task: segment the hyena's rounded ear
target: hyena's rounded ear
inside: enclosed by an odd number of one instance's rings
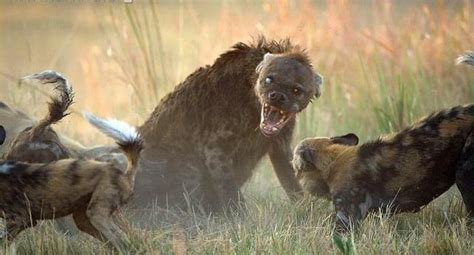
[[[1,146],[4,142],[6,138],[6,133],[5,129],[1,124],[0,126],[0,144]]]
[[[343,136],[332,137],[331,140],[333,143],[338,144],[353,146],[357,145],[359,141],[359,140],[358,136],[352,133],[350,133]]]
[[[319,98],[320,97],[322,93],[321,88],[323,84],[323,78],[320,74],[316,73],[315,73],[313,77],[313,85],[314,85],[316,89],[315,93],[315,97]]]
[[[260,73],[266,65],[271,62],[271,60],[275,59],[277,56],[277,55],[270,53],[266,53],[264,56],[263,60],[257,65],[256,69],[256,73]]]

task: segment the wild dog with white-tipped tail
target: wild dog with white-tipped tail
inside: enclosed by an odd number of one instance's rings
[[[120,121],[99,119],[90,114],[85,114],[86,119],[104,133],[114,139],[128,159],[128,168],[123,171],[111,164],[92,160],[74,159],[66,159],[44,164],[39,163],[33,164],[11,161],[0,161],[0,216],[6,220],[6,228],[4,232],[8,240],[12,240],[22,231],[37,224],[39,220],[60,218],[72,214],[75,223],[80,230],[87,233],[104,242],[110,242],[116,249],[121,250],[127,247],[127,237],[114,221],[113,217],[119,208],[126,204],[132,196],[137,163],[142,147],[142,139],[134,128]]]

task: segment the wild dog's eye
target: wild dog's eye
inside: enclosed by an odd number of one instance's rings
[[[294,88],[293,91],[294,94],[299,94],[301,92],[300,89],[296,88]]]
[[[272,83],[272,78],[270,77],[266,77],[265,80],[265,84],[269,84]]]

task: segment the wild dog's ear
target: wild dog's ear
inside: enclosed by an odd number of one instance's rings
[[[263,60],[257,65],[256,70],[257,73],[260,73],[267,64],[277,57],[277,55],[270,53],[266,53],[264,56]]]
[[[357,145],[359,141],[359,140],[358,136],[352,133],[350,133],[343,136],[332,137],[331,140],[333,143],[338,144],[353,146]]]
[[[315,97],[318,98],[320,97],[322,92],[321,91],[321,87],[323,83],[323,78],[320,74],[316,73],[315,72],[313,79],[313,84],[315,87],[316,88]]]
[[[0,126],[0,144],[1,146],[4,142],[6,138],[6,133],[5,129],[1,124]]]

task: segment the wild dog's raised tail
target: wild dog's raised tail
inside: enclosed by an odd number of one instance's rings
[[[474,66],[474,51],[470,51],[461,56],[456,59],[456,63],[459,64],[466,64]]]
[[[108,120],[101,119],[89,113],[84,113],[84,116],[87,121],[98,129],[105,134],[115,140],[115,141],[123,151],[128,159],[128,166],[126,170],[126,174],[127,178],[133,189],[135,177],[137,169],[138,158],[143,147],[143,141],[140,135],[135,128],[124,122],[113,119],[106,119]]]
[[[20,84],[27,83],[54,84],[55,86],[55,90],[59,92],[59,95],[56,97],[51,97],[51,100],[48,104],[48,113],[33,129],[33,134],[40,134],[47,127],[51,125],[56,123],[66,116],[70,114],[65,112],[70,106],[73,102],[74,95],[71,87],[67,79],[66,79],[59,73],[51,70],[47,70],[42,72],[27,76],[20,79]]]
[[[70,151],[62,144],[56,132],[51,127],[52,124],[56,123],[69,114],[66,111],[73,101],[73,94],[72,89],[67,80],[60,74],[54,71],[46,71],[34,74],[21,78],[19,84],[50,84],[55,86],[55,90],[59,92],[57,96],[53,96],[48,104],[49,110],[45,117],[38,122],[32,121],[30,124],[27,117],[21,116],[28,121],[22,130],[16,135],[13,133],[8,135],[13,139],[8,144],[8,148],[5,152],[4,158],[10,160],[34,163],[45,163],[62,159],[69,158],[71,155]]]

